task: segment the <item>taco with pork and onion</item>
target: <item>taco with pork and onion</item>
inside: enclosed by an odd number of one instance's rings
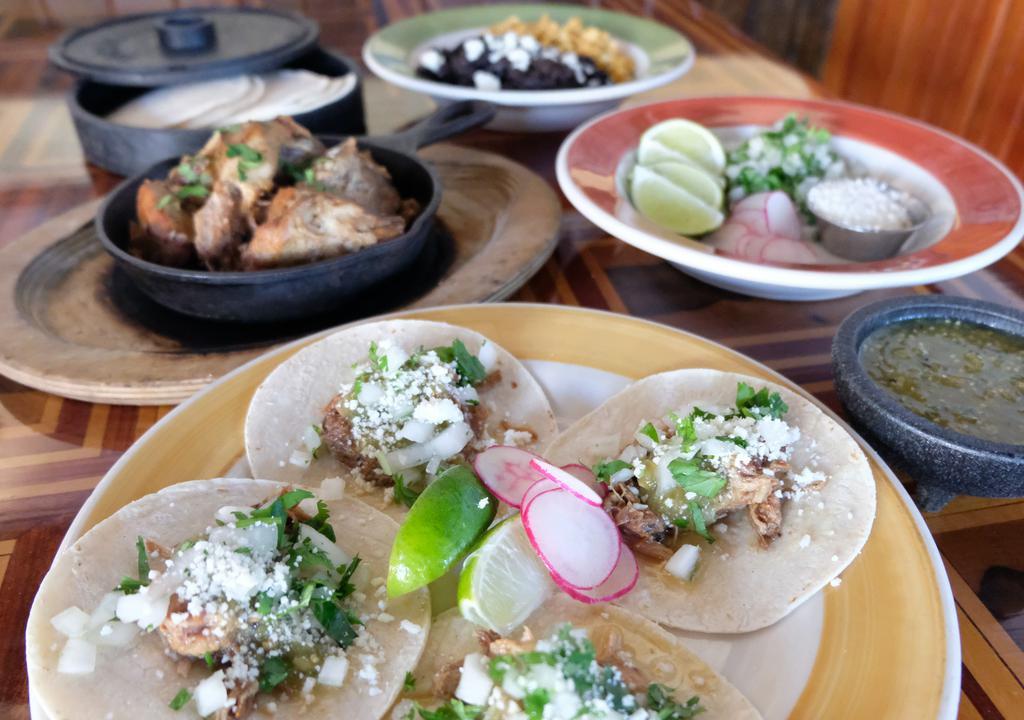
[[[654,375],[632,384],[566,430],[545,452],[551,463],[585,463],[609,487],[603,505],[642,564],[638,584],[617,602],[657,622],[685,630],[726,633],[746,632],[775,623],[840,574],[860,551],[868,537],[875,514],[875,480],[864,453],[850,434],[807,399],[781,386],[742,375],[705,369],[686,369]]]
[[[432,614],[426,590],[388,601],[384,589],[388,555],[397,527],[394,521],[355,499],[321,502],[308,490],[262,480],[219,479],[181,483],[134,501],[94,527],[58,556],[35,597],[26,632],[28,675],[33,694],[49,720],[91,718],[209,718],[227,720],[260,717],[382,717],[401,689],[406,673],[414,668],[425,646]]]
[[[355,488],[367,502],[399,518],[421,490],[447,467],[470,462],[478,451],[497,443],[537,450],[552,440],[557,428],[548,400],[537,382],[514,356],[477,332],[445,323],[415,320],[388,320],[351,326],[307,347],[277,367],[258,388],[251,402],[245,425],[246,452],[253,475],[281,481],[316,485],[326,478],[341,478],[347,488]]]
[[[518,632],[504,637],[464,620],[455,608],[436,617],[427,648],[404,699],[397,704],[392,718],[481,718],[565,720],[579,718],[590,720],[683,720],[697,716],[703,720],[756,720],[761,715],[737,689],[688,650],[679,639],[646,619],[618,607],[580,604],[564,596],[556,596],[539,609]]]

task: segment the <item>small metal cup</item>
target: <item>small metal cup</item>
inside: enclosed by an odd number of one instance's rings
[[[808,196],[808,208],[817,220],[820,241],[824,248],[834,255],[857,262],[867,262],[885,259],[896,255],[911,237],[928,221],[930,214],[929,208],[924,202],[904,191],[909,198],[907,206],[913,225],[909,228],[897,230],[883,230],[845,226],[832,222],[816,212],[811,201],[811,195]],[[894,190],[890,185],[881,183],[886,191]]]

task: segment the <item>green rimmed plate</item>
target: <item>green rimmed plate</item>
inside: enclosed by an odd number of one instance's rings
[[[429,95],[440,102],[474,98],[499,105],[499,114],[490,126],[495,129],[532,132],[570,129],[585,120],[613,107],[624,98],[665,84],[680,77],[691,68],[695,57],[693,45],[685,36],[660,23],[623,13],[590,8],[549,4],[497,4],[449,9],[419,15],[387,26],[369,38],[363,48],[363,61],[377,76],[397,86]],[[636,76],[633,80],[599,87],[561,90],[505,90],[489,91],[437,82],[417,77],[415,71],[420,55],[430,47],[450,47],[513,15],[525,21],[535,20],[546,14],[560,23],[577,16],[584,24],[604,29],[624,45],[636,62]]]

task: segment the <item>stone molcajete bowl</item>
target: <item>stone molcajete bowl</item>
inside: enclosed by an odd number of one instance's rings
[[[989,441],[941,427],[903,407],[896,398],[871,380],[860,360],[861,345],[868,336],[883,327],[909,320],[926,318],[949,319],[982,325],[1014,335],[1024,336],[1024,313],[999,305],[957,297],[918,297],[890,299],[869,305],[851,314],[842,323],[832,345],[832,363],[836,386],[841,400],[858,430],[870,438],[891,463],[907,472],[917,482],[916,499],[925,511],[937,511],[957,495],[992,497],[1024,497],[1024,446]]]

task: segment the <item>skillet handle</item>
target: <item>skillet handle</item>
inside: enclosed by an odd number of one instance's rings
[[[469,130],[483,125],[492,120],[497,112],[494,105],[479,101],[458,101],[443,106],[433,113],[405,130],[389,135],[369,138],[374,144],[401,151],[411,153],[420,148],[463,133]]]

